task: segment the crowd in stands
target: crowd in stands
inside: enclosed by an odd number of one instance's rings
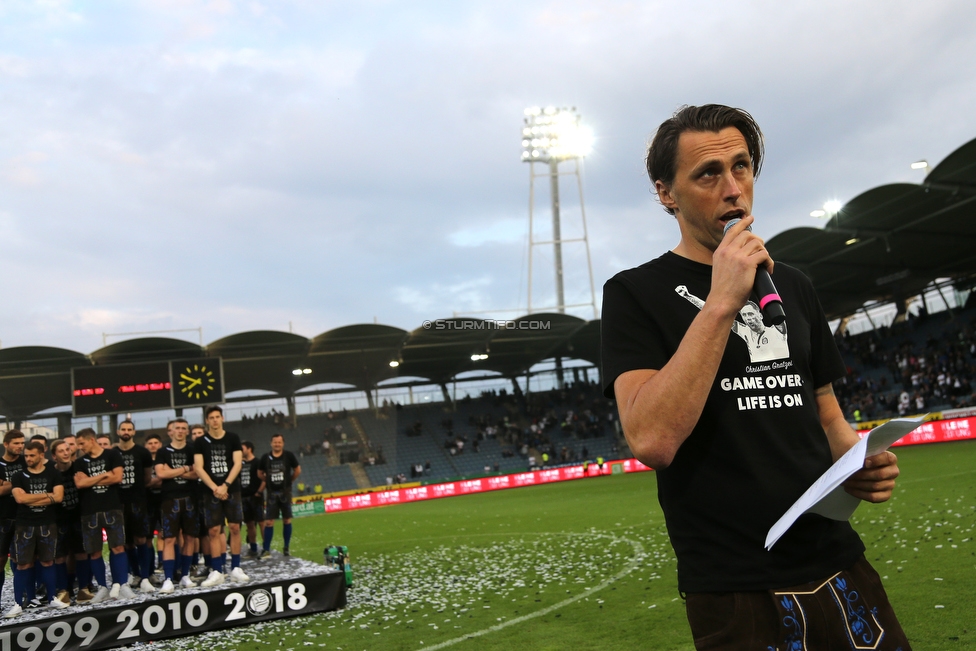
[[[617,452],[615,419],[617,414],[614,401],[604,398],[597,384],[584,381],[569,383],[562,389],[533,393],[527,396],[520,391],[510,392],[504,389],[483,392],[478,400],[467,395],[461,402],[469,406],[479,400],[487,407],[489,413],[471,414],[467,424],[475,429],[474,436],[455,432],[453,419],[447,418],[440,423],[445,437],[443,445],[451,456],[464,454],[468,449],[473,454],[480,452],[480,442],[486,439],[497,439],[502,445],[502,455],[506,457],[521,456],[530,467],[582,461],[589,456],[585,445],[578,451],[575,446],[565,445],[564,441],[603,437],[609,434],[613,437],[612,451]],[[423,435],[423,423],[417,421],[406,429],[407,436]],[[499,416],[491,412],[504,405],[510,408],[504,415]],[[499,471],[498,463],[484,467],[486,473]]]
[[[837,341],[848,368],[848,375],[833,385],[845,415],[853,422],[924,413],[930,411],[973,405],[973,383],[976,378],[976,314],[972,309],[960,314],[944,313],[929,316],[924,312],[903,322],[853,336],[837,335]]]
[[[243,414],[240,421],[243,428],[249,427],[252,424],[263,424],[270,423],[276,426],[286,428],[290,427],[289,418],[283,413],[273,408],[267,413],[258,412],[253,416],[248,416],[247,414]]]

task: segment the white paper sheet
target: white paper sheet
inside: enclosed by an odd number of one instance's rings
[[[811,486],[770,529],[766,537],[765,548],[769,550],[801,515],[808,512],[837,520],[848,520],[862,501],[848,494],[842,485],[850,476],[862,468],[865,458],[878,454],[915,429],[923,422],[925,416],[907,419],[893,419],[873,429],[839,459],[820,477]]]

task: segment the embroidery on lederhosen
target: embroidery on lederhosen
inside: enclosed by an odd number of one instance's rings
[[[884,635],[884,631],[877,619],[877,607],[868,610],[860,595],[853,587],[849,587],[846,579],[836,575],[830,582],[831,593],[838,607],[844,613],[851,644],[853,649],[876,649]]]
[[[847,579],[839,572],[812,590],[806,591],[775,591],[776,603],[784,630],[784,651],[807,651],[806,640],[806,622],[800,596],[814,596],[827,586],[831,598],[843,617],[851,648],[857,650],[870,650],[877,649],[884,635],[884,629],[877,620],[877,608],[868,610],[859,593],[850,586]],[[766,651],[780,651],[769,646]]]
[[[799,601],[793,593],[775,593],[778,598],[776,604],[784,629],[784,642],[783,651],[806,651],[806,626],[805,615]],[[767,646],[767,651],[780,651],[779,647]]]

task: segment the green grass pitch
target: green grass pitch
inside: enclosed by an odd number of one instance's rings
[[[327,542],[348,545],[357,581],[342,612],[285,620],[154,645],[158,648],[241,649],[311,649],[416,651],[422,649],[484,650],[615,649],[690,650],[693,646],[676,585],[675,562],[657,501],[654,473],[638,473],[297,519],[292,553],[318,561]],[[882,576],[894,607],[916,650],[976,649],[976,533],[976,441],[896,449],[903,472],[894,496],[886,505],[861,505],[852,520],[868,547],[867,556]]]

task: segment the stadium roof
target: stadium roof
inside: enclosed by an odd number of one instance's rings
[[[950,278],[961,288],[970,288],[976,276],[976,142],[975,138],[956,150],[932,170],[921,185],[899,183],[880,186],[869,190],[849,201],[828,222],[824,228],[796,228],[782,232],[766,242],[773,259],[799,268],[811,278],[829,319],[853,314],[868,302],[900,301],[920,293],[936,279]]]
[[[397,378],[416,378],[442,384],[479,370],[510,378],[523,374],[538,362],[558,356],[600,364],[600,323],[561,314],[533,314],[502,323],[465,318],[452,318],[429,322],[410,332],[392,326],[369,324],[343,326],[309,339],[290,333],[271,331],[243,332],[201,346],[182,340],[154,337],[125,340],[86,354],[58,348],[32,346],[0,349],[0,410],[9,419],[23,419],[38,412],[70,405],[72,367],[184,359],[211,356],[223,358],[225,391],[262,390],[280,396],[296,395],[320,385],[345,385],[362,391]],[[895,301],[917,295],[939,277],[971,286],[976,274],[976,139],[953,152],[929,174],[923,184],[890,184],[868,190],[844,205],[822,229],[802,228],[787,230],[766,242],[773,258],[800,268],[811,277],[829,318],[851,315],[869,301]]]
[[[471,318],[453,318],[433,321],[411,332],[390,326],[369,323],[341,327],[310,339],[287,332],[257,331],[234,334],[203,346],[177,339],[154,337],[131,339],[107,346],[88,354],[51,347],[21,347],[0,349],[0,410],[9,419],[23,419],[44,410],[68,406],[71,402],[71,369],[76,367],[213,357],[222,357],[225,393],[246,390],[263,390],[279,396],[292,396],[319,385],[348,385],[351,390],[366,390],[396,378],[417,378],[438,384],[449,382],[460,374],[475,371],[488,371],[510,379],[527,371],[535,364],[559,353],[563,356],[598,363],[599,321],[587,321],[565,314],[535,314],[500,323]],[[471,359],[476,355],[489,355],[484,359]],[[309,370],[295,375],[295,369]]]

